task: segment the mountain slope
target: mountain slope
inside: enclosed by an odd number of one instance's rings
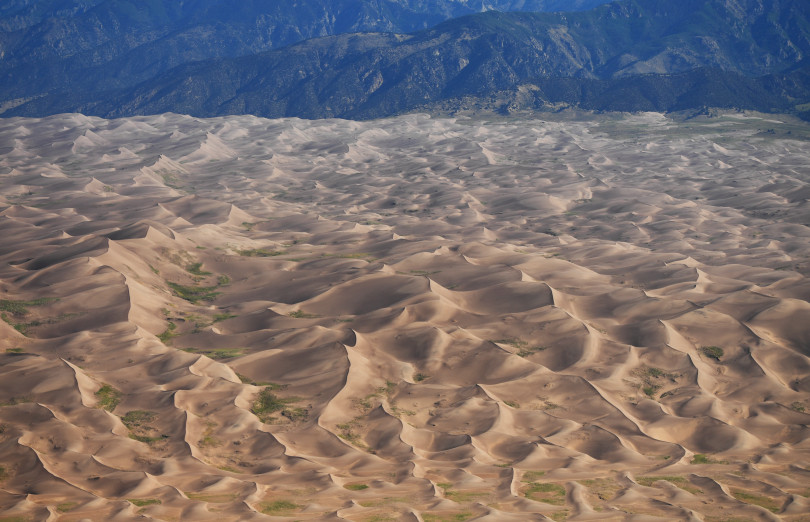
[[[482,104],[500,92],[514,93],[527,83],[535,94],[528,104],[563,102],[603,110],[665,110],[710,104],[780,111],[810,101],[802,72],[795,77],[783,74],[791,67],[801,69],[810,51],[810,4],[804,0],[685,0],[676,4],[666,0],[625,0],[579,13],[483,13],[446,21],[433,28],[406,36],[387,34],[354,34],[309,40],[287,48],[236,58],[219,58],[181,65],[134,87],[100,92],[78,87],[53,95],[45,96],[11,110],[7,114],[34,115],[71,111],[110,116],[168,112],[181,112],[204,116],[247,113],[270,117],[291,116],[369,118],[380,117],[472,97]],[[102,65],[86,74],[83,81],[108,74],[108,66]],[[768,89],[769,82],[786,86],[779,92]]]
[[[14,0],[0,9],[0,89],[5,100],[30,97],[53,92],[55,87],[99,90],[128,87],[151,78],[175,66],[192,61],[252,54],[292,44],[310,38],[352,32],[410,32],[432,26],[446,19],[489,9],[514,10],[545,10],[566,6],[583,8],[597,5],[605,0],[431,0],[323,0],[297,1],[244,0],[234,3],[217,0],[193,0],[182,2],[163,0],[42,0],[33,2]]]

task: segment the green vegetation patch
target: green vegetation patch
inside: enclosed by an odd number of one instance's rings
[[[654,398],[656,393],[660,388],[660,386],[658,385],[648,385],[650,386],[646,386],[642,387],[642,391],[650,398]]]
[[[273,391],[283,390],[287,388],[286,384],[283,385],[281,384],[270,382],[258,382],[251,379],[251,378],[239,373],[235,374],[237,375],[242,383],[247,384],[258,386],[264,386]]]
[[[307,419],[309,413],[308,409],[301,407],[295,407],[291,408],[286,408],[281,411],[281,415],[289,420],[294,422],[299,421],[303,421]]]
[[[13,318],[4,313],[0,314],[0,318],[5,322],[12,326],[16,330],[22,334],[27,336],[30,328],[33,327],[39,326],[43,323],[37,320],[25,323],[19,323],[13,320]]]
[[[304,312],[300,310],[295,310],[295,311],[288,313],[289,317],[300,319],[306,319],[319,318],[320,316],[316,314],[312,314]]]
[[[647,476],[645,477],[638,477],[635,481],[641,486],[652,487],[656,481],[667,481],[686,491],[696,495],[704,493],[703,491],[691,485],[691,484],[685,477],[677,476]]]
[[[474,499],[487,495],[487,492],[475,491],[458,491],[453,489],[453,485],[450,483],[437,483],[436,486],[442,489],[444,497],[457,503],[468,502]]]
[[[737,489],[732,489],[731,492],[736,499],[746,503],[757,505],[766,509],[776,514],[781,508],[781,502],[779,502],[775,499],[771,497]]]
[[[287,406],[300,400],[294,397],[288,398],[282,398],[278,397],[273,393],[274,388],[269,386],[261,390],[257,398],[252,405],[251,411],[263,422],[267,423],[274,420],[273,413],[280,412],[282,416],[286,417],[294,421],[306,419],[308,412],[305,408],[291,408]]]
[[[40,306],[60,300],[57,298],[41,298],[39,299],[24,301],[26,300],[0,300],[0,312],[7,312],[17,316],[21,316],[26,315],[29,311],[27,307],[34,306]]]
[[[220,441],[214,437],[214,430],[217,426],[216,422],[208,421],[206,423],[206,428],[201,438],[198,442],[198,445],[203,448],[207,448],[216,447],[222,444]]]
[[[706,346],[701,348],[702,353],[706,356],[717,361],[720,361],[724,354],[724,350],[717,346]]]
[[[369,451],[370,449],[364,442],[361,436],[357,433],[353,431],[356,428],[360,427],[360,417],[357,417],[349,422],[340,424],[336,426],[339,431],[338,435],[341,439],[345,440],[351,444],[364,450]]]
[[[232,502],[238,498],[238,495],[234,493],[204,493],[184,492],[187,497],[192,500],[196,500],[209,503],[227,503]]]
[[[564,487],[558,484],[550,483],[542,483],[534,482],[529,484],[524,493],[525,497],[529,499],[554,505],[564,505],[566,492]]]
[[[24,397],[11,397],[8,401],[0,402],[0,407],[9,406],[14,406],[20,404],[29,403],[33,402],[31,398],[23,396]]]
[[[114,410],[119,403],[122,395],[120,391],[108,384],[103,384],[102,386],[95,394],[99,401],[97,406],[110,412],[114,411]]]
[[[520,348],[528,346],[528,342],[515,338],[505,338],[501,339],[491,340],[491,342],[498,344],[506,344],[514,347],[515,348]]]
[[[360,502],[359,501],[359,505],[366,507],[374,507],[389,506],[395,504],[405,504],[410,503],[413,499],[402,497],[384,497],[380,499],[369,500]]]
[[[421,382],[429,378],[429,375],[421,373],[416,373],[413,378],[415,382]]]
[[[361,483],[359,484],[348,484],[344,485],[344,488],[348,490],[355,491],[359,491],[364,490],[369,488],[370,487],[366,484]]]
[[[522,340],[517,338],[504,338],[500,339],[490,340],[490,342],[497,344],[504,344],[509,345],[518,350],[517,355],[524,358],[540,351],[546,350],[548,347],[540,346],[529,346],[528,342]]]
[[[157,336],[160,341],[167,345],[170,344],[172,338],[177,335],[175,332],[176,328],[176,324],[170,321],[167,325],[167,329],[163,332]]]
[[[190,264],[185,267],[186,271],[196,276],[204,277],[203,276],[211,275],[211,272],[206,271],[202,270],[202,262],[198,262]]]
[[[370,262],[376,259],[371,254],[367,253],[338,253],[334,254],[322,254],[322,257],[327,258],[353,259],[363,259]]]
[[[13,348],[9,348],[5,350],[6,353],[11,355],[20,354],[24,353],[24,349],[17,347]]]
[[[640,388],[645,395],[654,400],[658,392],[663,386],[660,382],[664,379],[677,377],[677,375],[665,372],[664,370],[658,368],[645,366],[637,369],[632,372],[633,375],[641,380]]]
[[[524,358],[529,356],[535,353],[546,350],[548,348],[544,346],[535,346],[521,349],[517,352],[517,355]]]
[[[158,505],[162,504],[161,499],[151,498],[144,499],[126,499],[131,503],[136,506],[141,507],[152,505]]]
[[[728,464],[728,461],[723,460],[719,460],[713,459],[704,454],[697,453],[695,454],[689,464]]]
[[[448,499],[458,503],[462,503],[469,502],[475,499],[489,495],[487,492],[477,491],[466,491],[446,490],[445,493],[445,497]]]
[[[237,315],[231,314],[226,312],[226,313],[215,314],[213,317],[213,323],[220,322],[233,318],[237,317]]]
[[[275,250],[270,250],[263,248],[258,248],[256,249],[244,249],[236,250],[236,252],[239,256],[250,257],[274,257],[283,255],[287,254],[287,251]]]
[[[425,522],[462,522],[468,520],[473,517],[473,514],[469,512],[463,512],[459,513],[449,513],[445,514],[437,513],[422,513],[422,517]]]
[[[221,292],[216,292],[217,286],[204,287],[183,285],[171,282],[167,282],[168,285],[177,297],[179,297],[193,304],[197,304],[201,301],[214,301]]]
[[[132,410],[125,415],[121,419],[124,424],[130,431],[129,437],[137,441],[149,444],[168,438],[168,436],[164,435],[155,436],[156,430],[151,424],[157,417],[157,413],[143,410]]]
[[[239,356],[243,355],[243,349],[234,348],[230,349],[219,349],[204,353],[211,358],[217,360],[221,360],[239,357]]]
[[[428,276],[439,273],[442,271],[440,270],[433,271],[417,270],[410,270],[409,273],[413,275],[424,276]]]
[[[589,489],[591,493],[595,495],[599,499],[605,501],[611,500],[622,487],[613,480],[606,478],[597,478],[595,479],[579,480],[578,482]]]
[[[541,478],[545,475],[545,471],[526,471],[523,475],[521,481],[529,483],[529,482],[533,482]]]
[[[262,503],[259,507],[259,511],[264,514],[271,515],[280,515],[297,510],[301,508],[299,505],[287,500],[275,500],[277,501]]]
[[[72,510],[80,504],[77,502],[65,502],[57,505],[56,508],[58,512],[63,513],[67,512]]]
[[[373,393],[369,394],[362,398],[356,398],[352,401],[354,405],[365,412],[373,408],[379,401],[374,400],[386,396],[391,396],[395,390],[397,385],[395,382],[386,380],[386,385],[378,387]]]

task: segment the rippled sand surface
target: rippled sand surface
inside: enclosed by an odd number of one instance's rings
[[[501,121],[414,115],[370,122],[279,120],[239,117],[204,119],[168,114],[113,121],[74,115],[0,120],[0,516],[8,520],[270,520],[610,520],[805,520],[810,512],[810,145],[808,125],[768,116],[734,114],[677,122],[657,114]]]

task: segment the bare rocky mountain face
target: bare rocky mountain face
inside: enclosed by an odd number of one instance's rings
[[[451,18],[489,10],[566,10],[596,6],[605,0],[384,0],[380,1],[316,0],[301,1],[245,0],[236,3],[219,0],[166,1],[114,0],[47,0],[37,1],[13,0],[0,7],[0,91],[4,101],[23,100],[62,91],[90,90],[99,94],[109,89],[130,87],[139,82],[156,78],[172,67],[194,61],[220,57],[234,57],[258,53],[312,38],[344,33],[371,32],[405,33],[427,28]]]
[[[265,14],[256,18],[254,2],[221,14],[222,22],[212,27],[197,25],[188,30],[156,35],[151,25],[179,13],[146,11],[145,21],[131,14],[130,27],[145,27],[132,32],[131,51],[105,43],[107,24],[96,18],[97,30],[85,30],[88,50],[10,69],[6,76],[7,115],[41,115],[73,111],[110,117],[171,111],[203,116],[253,114],[268,117],[342,118],[369,119],[418,110],[456,111],[471,108],[539,110],[564,105],[596,110],[669,111],[709,106],[803,113],[810,99],[807,63],[810,50],[810,4],[802,0],[689,0],[675,3],[663,0],[625,0],[581,12],[563,13],[487,12],[449,20],[429,29],[405,35],[386,32],[346,34],[313,39],[280,49],[256,52],[273,46],[276,35],[258,39],[255,30],[237,31],[239,19],[269,20]],[[320,32],[355,30],[329,15],[330,27],[289,36],[293,40]],[[351,21],[363,20],[383,22],[369,14],[350,16]],[[386,22],[375,30],[398,30]],[[46,51],[30,52],[28,60]]]

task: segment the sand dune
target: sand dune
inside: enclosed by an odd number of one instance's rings
[[[763,120],[755,114],[678,122],[656,114],[505,121],[411,115],[373,122],[276,120],[240,116],[207,120],[167,114],[109,121],[80,115],[0,120],[0,518],[11,520],[495,520],[805,520],[810,512],[810,264],[807,124]]]

